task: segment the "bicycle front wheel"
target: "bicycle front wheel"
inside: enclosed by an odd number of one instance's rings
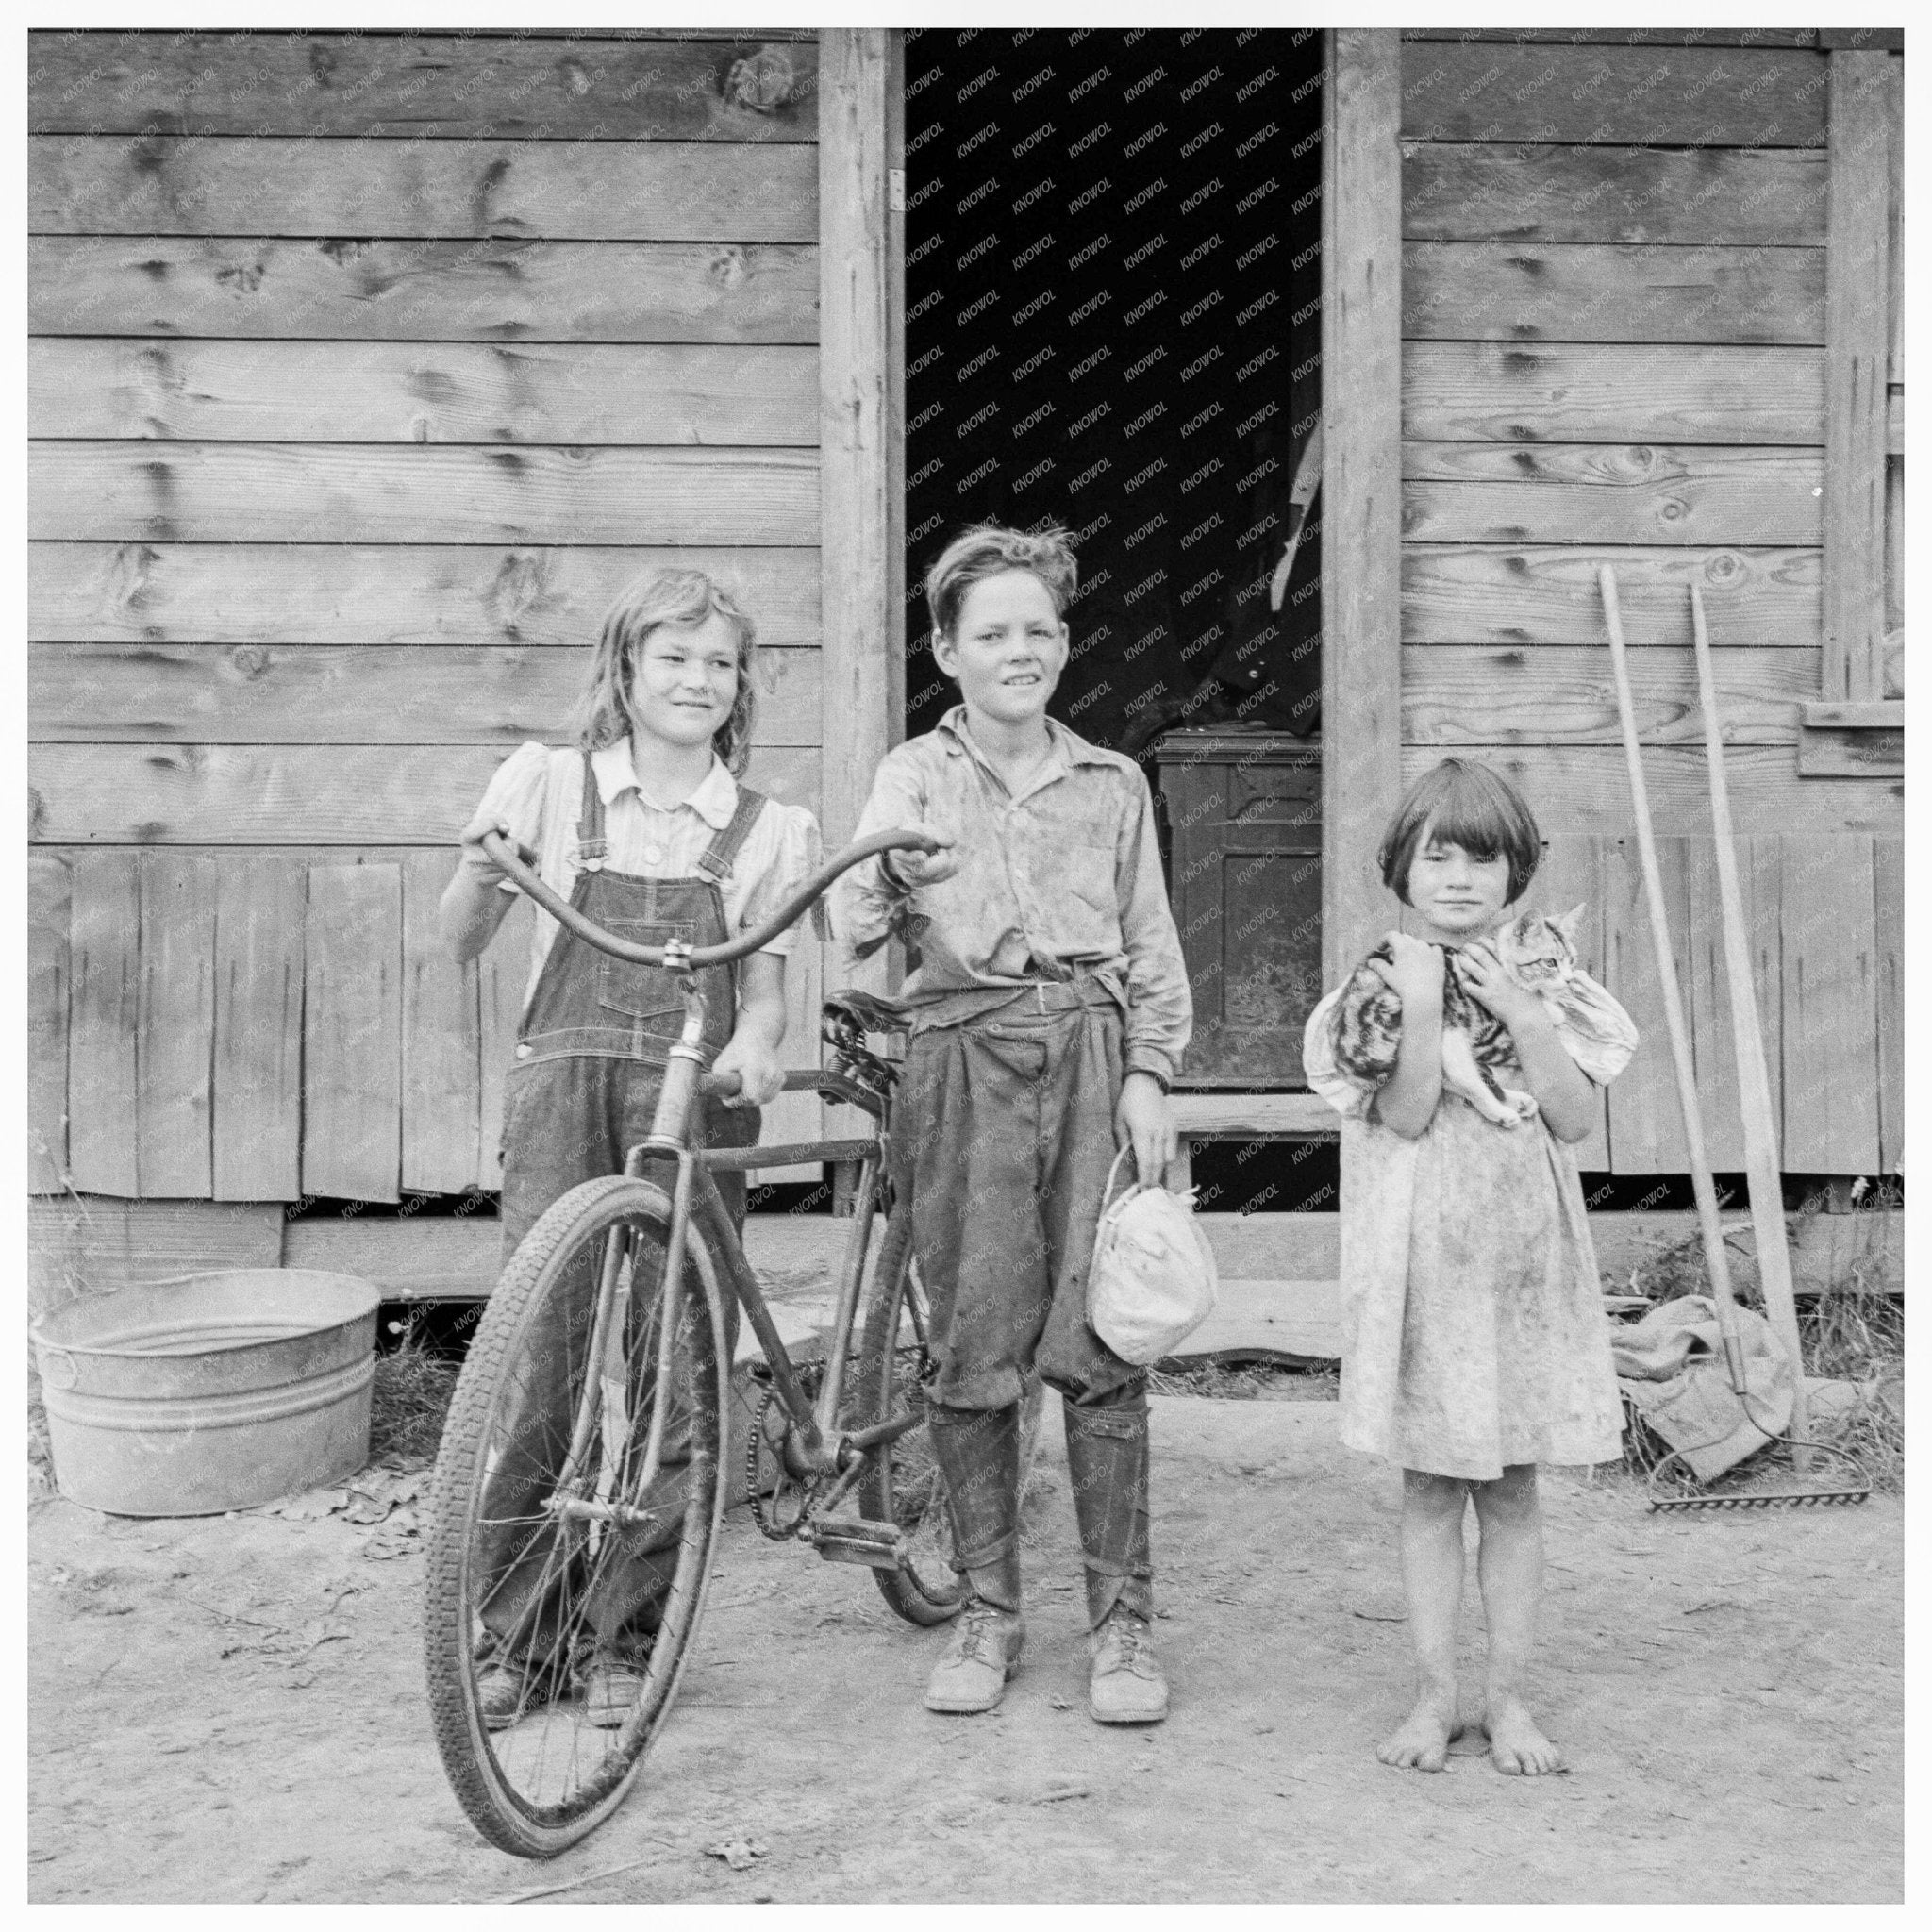
[[[729,1362],[717,1273],[694,1225],[680,1282],[664,1282],[671,1204],[658,1187],[616,1175],[586,1182],[555,1203],[523,1241],[487,1306],[458,1385],[436,1463],[425,1576],[425,1663],[434,1731],[447,1775],[468,1817],[489,1841],[520,1857],[550,1857],[585,1837],[621,1803],[671,1706],[695,1627],[723,1516],[721,1441]],[[601,1320],[599,1283],[611,1286]],[[654,1436],[657,1472],[645,1468]]]
[[[895,1524],[907,1536],[909,1556],[903,1568],[873,1571],[884,1598],[899,1615],[918,1624],[932,1625],[955,1616],[966,1598],[966,1580],[952,1567],[953,1535],[945,1485],[933,1452],[924,1417],[930,1314],[911,1250],[911,1213],[903,1203],[891,1214],[876,1260],[860,1349],[851,1386],[851,1428],[874,1425],[911,1409],[922,1418],[912,1428],[871,1455],[858,1489],[866,1518]]]

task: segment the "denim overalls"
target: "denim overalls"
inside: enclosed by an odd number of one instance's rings
[[[559,925],[530,999],[506,1084],[502,1218],[505,1266],[530,1227],[555,1201],[586,1179],[622,1173],[627,1152],[649,1133],[667,1056],[685,1020],[675,974],[609,958]],[[722,943],[731,937],[721,889],[767,799],[741,785],[734,818],[709,842],[694,877],[653,878],[608,872],[603,800],[587,752],[571,905],[619,938],[657,946],[675,937],[694,947]],[[596,1289],[588,1265],[565,1293],[552,1298],[524,1354],[526,1368],[504,1421],[505,1441],[570,1435],[564,1345],[574,1331],[581,1353]],[[478,1554],[478,1575],[512,1571],[557,1456],[522,1457],[509,1450],[489,1478],[478,1516],[504,1526]],[[677,1530],[641,1539],[591,1613],[599,1643],[616,1642],[626,1626],[647,1622],[670,1578]],[[728,1041],[736,1024],[737,969],[725,964],[697,971],[707,1008],[704,1042],[708,1058]],[[706,1144],[744,1147],[758,1139],[759,1110],[705,1103],[701,1124]],[[523,1592],[507,1573],[481,1610],[486,1627],[504,1632],[515,1622]],[[675,1433],[665,1443],[665,1473],[645,1506],[675,1502],[682,1454]],[[715,1175],[728,1212],[742,1226],[744,1175]],[[727,1298],[726,1324],[735,1337],[737,1306]],[[653,1543],[667,1553],[659,1564],[647,1560]]]

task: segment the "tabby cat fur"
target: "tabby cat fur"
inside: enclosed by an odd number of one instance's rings
[[[1574,939],[1585,907],[1557,917],[1525,911],[1490,936],[1506,974],[1519,986],[1537,993],[1585,1074],[1607,1079],[1610,1073],[1591,1074],[1595,1051],[1635,1046],[1628,1022],[1577,966]],[[1508,1129],[1538,1114],[1534,1096],[1503,1085],[1494,1069],[1516,1065],[1508,1030],[1478,1002],[1462,981],[1457,949],[1445,948],[1441,1047],[1443,1088],[1469,1102],[1484,1118]],[[1394,1071],[1401,1036],[1402,1001],[1368,962],[1392,963],[1392,947],[1385,941],[1354,973],[1334,1010],[1332,1045],[1337,1069],[1358,1088],[1378,1091]]]

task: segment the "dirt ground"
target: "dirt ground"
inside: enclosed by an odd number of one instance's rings
[[[421,1574],[405,1495],[386,1524],[356,1524],[344,1513],[151,1521],[108,1518],[45,1497],[31,1516],[30,1896],[37,1901],[503,1901],[553,1886],[566,1901],[1894,1901],[1902,1898],[1902,1515],[1895,1496],[1853,1509],[1656,1518],[1623,1480],[1547,1479],[1550,1579],[1538,1706],[1574,1769],[1543,1781],[1501,1778],[1469,1742],[1439,1776],[1385,1770],[1372,1746],[1402,1711],[1407,1664],[1393,1540],[1396,1491],[1386,1474],[1337,1446],[1332,1404],[1157,1399],[1155,1532],[1174,1715],[1152,1731],[1103,1730],[1086,1716],[1077,1571],[1063,1463],[1045,1451],[1028,1513],[1029,1655],[999,1714],[963,1721],[926,1714],[918,1696],[941,1635],[899,1624],[863,1573],[766,1542],[734,1511],[677,1713],[625,1808],[592,1840],[543,1866],[505,1857],[477,1840],[446,1788],[428,1730],[418,1648]],[[756,1854],[738,1871],[708,1851],[736,1840]]]

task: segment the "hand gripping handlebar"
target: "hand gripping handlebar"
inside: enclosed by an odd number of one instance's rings
[[[827,860],[762,923],[722,943],[678,950],[678,965],[697,968],[734,962],[763,947],[796,922],[841,874],[864,860],[893,849],[930,854],[941,849],[941,841],[924,830],[900,828],[879,832],[850,845]],[[490,858],[518,888],[570,931],[609,956],[642,966],[663,967],[667,948],[625,941],[596,925],[548,886],[519,858],[511,841],[494,831],[484,833],[479,842]]]

